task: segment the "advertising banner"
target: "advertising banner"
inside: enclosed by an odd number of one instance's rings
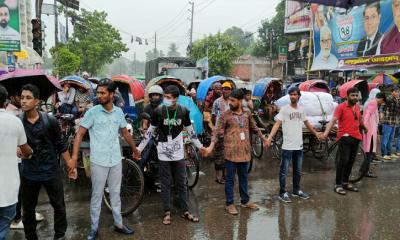
[[[6,51],[10,52],[15,51],[20,51],[21,47],[20,25],[19,4],[19,0],[0,0],[0,51]]]
[[[307,5],[309,4],[305,3],[300,3],[302,2],[288,0],[287,2],[286,0],[285,17],[285,26],[284,31],[285,33],[289,33],[306,32],[310,30],[310,11]]]
[[[400,52],[400,1],[396,0],[383,0],[370,3],[348,9],[349,10],[316,4],[312,4],[311,8],[313,20],[314,57],[311,70],[330,70],[350,65],[383,65],[396,63]]]

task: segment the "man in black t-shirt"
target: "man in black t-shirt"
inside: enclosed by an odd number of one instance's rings
[[[164,95],[163,105],[158,107],[154,112],[152,117],[150,126],[146,133],[144,138],[138,148],[140,152],[145,148],[152,136],[157,132],[156,141],[157,139],[157,149],[159,161],[159,168],[161,188],[161,197],[163,202],[165,215],[162,223],[166,225],[171,225],[171,195],[172,179],[174,179],[174,185],[178,193],[181,207],[183,211],[182,217],[191,222],[197,222],[200,220],[191,214],[188,209],[187,188],[186,165],[184,157],[184,143],[182,134],[182,130],[185,128],[196,147],[204,153],[204,148],[195,134],[189,116],[189,111],[185,107],[181,106],[176,103],[179,96],[179,91],[178,87],[172,85],[165,88]]]

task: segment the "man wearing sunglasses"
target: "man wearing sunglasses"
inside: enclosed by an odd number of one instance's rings
[[[334,191],[341,195],[346,195],[346,190],[354,192],[358,192],[358,188],[349,183],[349,179],[355,159],[357,154],[358,146],[362,138],[361,129],[366,133],[368,130],[362,121],[362,117],[360,111],[360,106],[357,104],[359,96],[359,90],[356,88],[351,88],[347,90],[347,101],[339,104],[335,110],[334,116],[321,137],[322,139],[326,139],[333,126],[338,122],[337,140],[339,141],[339,151],[340,157],[337,165],[336,166],[336,183]]]

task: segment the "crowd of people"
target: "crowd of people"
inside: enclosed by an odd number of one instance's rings
[[[321,141],[328,137],[332,128],[337,125],[337,139],[339,143],[339,159],[336,169],[335,192],[343,196],[348,191],[359,192],[358,187],[348,181],[360,142],[370,164],[378,161],[377,153],[378,135],[382,134],[381,145],[382,159],[389,160],[398,157],[400,152],[400,137],[397,146],[397,155],[392,150],[392,143],[398,128],[400,107],[399,90],[395,86],[388,98],[378,89],[373,89],[368,100],[362,108],[358,103],[360,91],[356,88],[347,89],[347,98],[337,106],[333,118],[323,132],[318,132],[309,122],[303,108],[299,103],[301,92],[296,86],[288,90],[290,104],[279,109],[273,104],[277,97],[271,89],[266,89],[261,106],[271,120],[274,115],[275,122],[269,136],[264,136],[251,114],[259,110],[254,106],[250,90],[238,89],[229,81],[215,83],[208,92],[203,105],[199,105],[212,132],[211,143],[206,147],[200,141],[191,123],[189,110],[177,103],[180,93],[179,87],[172,85],[162,88],[156,85],[149,88],[148,95],[150,102],[144,109],[144,115],[141,125],[143,136],[142,142],[136,146],[127,128],[127,122],[121,107],[124,103],[114,82],[108,79],[102,79],[97,83],[96,98],[92,101],[84,89],[76,89],[67,84],[63,84],[63,91],[57,94],[56,108],[61,114],[69,113],[82,118],[74,140],[73,152],[69,152],[56,117],[37,111],[40,100],[40,90],[30,83],[22,87],[20,93],[9,96],[6,89],[0,85],[0,137],[7,140],[0,147],[0,157],[2,164],[0,179],[3,184],[0,196],[0,240],[4,239],[10,228],[24,229],[26,240],[37,239],[37,222],[44,219],[36,210],[40,189],[44,187],[54,212],[54,239],[64,239],[67,227],[66,208],[59,159],[63,159],[68,169],[68,177],[76,180],[78,157],[82,140],[87,133],[90,138],[90,173],[92,185],[90,207],[91,229],[86,239],[96,239],[99,227],[101,205],[106,183],[110,197],[115,231],[129,236],[135,232],[122,222],[120,193],[122,174],[122,160],[119,137],[123,137],[131,148],[132,156],[143,170],[149,160],[151,151],[157,151],[161,198],[164,209],[162,223],[169,226],[172,222],[171,187],[176,188],[182,213],[181,217],[195,224],[201,220],[190,211],[184,151],[183,131],[187,132],[189,137],[203,156],[212,156],[215,168],[215,182],[224,185],[226,200],[226,211],[233,215],[238,214],[234,194],[235,176],[237,172],[241,207],[256,210],[260,207],[250,200],[248,189],[248,165],[251,159],[251,147],[250,134],[257,134],[267,148],[278,131],[282,128],[283,140],[281,160],[279,171],[279,200],[285,203],[292,202],[291,198],[310,199],[309,195],[301,187],[301,175],[303,159],[303,125]],[[290,162],[293,166],[293,184],[291,194],[287,191],[286,182]],[[196,90],[192,89],[189,94],[196,102]],[[374,173],[368,171],[367,177],[377,177]],[[337,95],[333,95],[334,100],[338,102]]]

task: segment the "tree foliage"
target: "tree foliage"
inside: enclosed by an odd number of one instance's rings
[[[80,57],[73,53],[65,46],[59,46],[59,56],[58,67],[57,65],[57,56],[56,50],[54,47],[50,49],[51,55],[52,55],[53,65],[56,66],[53,70],[53,75],[59,76],[59,78],[62,78],[66,76],[75,74],[79,69],[80,67],[81,61]]]
[[[180,57],[181,55],[178,51],[177,45],[175,43],[171,43],[169,47],[169,50],[167,54],[168,57]]]
[[[89,72],[93,75],[96,75],[99,70],[107,63],[112,63],[114,59],[121,57],[122,52],[128,51],[128,49],[122,41],[119,31],[111,25],[107,23],[107,13],[98,11],[90,12],[82,9],[78,16],[72,16],[80,21],[75,22],[73,36],[68,43],[68,49],[80,57],[81,61],[81,69]]]
[[[276,15],[270,20],[264,20],[258,30],[258,39],[255,45],[252,50],[252,55],[259,57],[263,57],[270,56],[270,42],[272,37],[272,52],[273,58],[276,58],[278,54],[278,46],[288,46],[288,43],[293,41],[300,40],[300,36],[303,34],[284,34],[285,10],[285,1],[281,0],[281,2],[277,5],[276,10]],[[270,34],[272,30],[272,34]]]
[[[230,36],[232,38],[233,42],[237,43],[239,45],[241,53],[242,54],[248,53],[248,50],[251,46],[254,41],[253,35],[251,32],[247,32],[240,28],[235,26],[232,27],[228,29],[223,33],[226,34]]]
[[[239,45],[232,40],[231,36],[226,34],[218,33],[215,35],[210,35],[202,39],[198,40],[193,43],[192,50],[190,54],[190,57],[195,60],[198,60],[207,56],[207,51],[208,53],[209,71],[210,75],[230,75],[231,71],[233,67],[233,63],[240,55],[240,49]]]

